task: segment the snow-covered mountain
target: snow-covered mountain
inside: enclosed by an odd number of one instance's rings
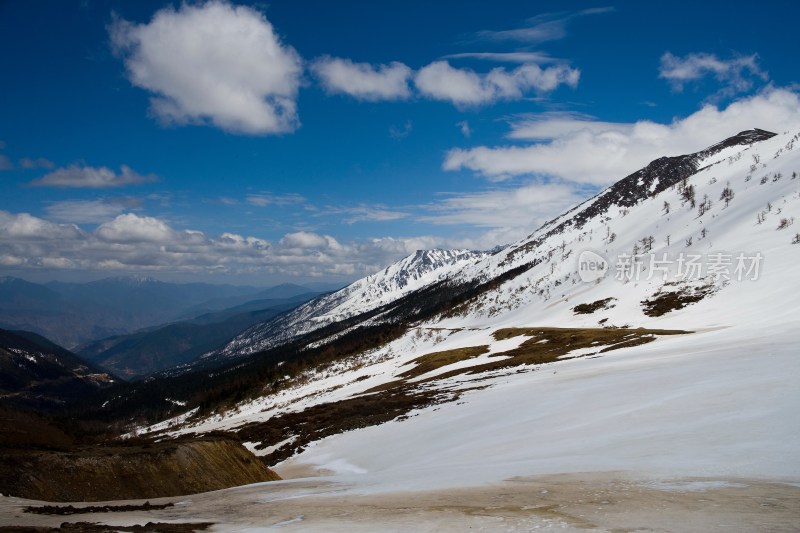
[[[404,283],[386,281],[416,262],[414,257],[307,306],[290,320],[262,326],[239,338],[239,348],[277,346],[290,336],[302,346],[304,332],[346,321],[345,332],[385,321],[400,324],[404,330],[358,351],[336,343],[341,329],[308,342],[309,354],[327,342],[331,348],[321,364],[290,369],[291,361],[274,361],[280,376],[231,408],[213,413],[194,410],[147,429],[177,433],[231,430],[279,469],[310,468],[335,474],[334,480],[373,490],[427,489],[496,482],[512,477],[571,472],[625,472],[652,480],[695,476],[800,481],[800,423],[794,412],[800,401],[796,327],[800,309],[797,264],[800,254],[800,127],[776,134],[751,129],[695,154],[658,159],[515,243],[491,255],[466,253]]]
[[[420,251],[335,293],[316,299],[286,315],[244,331],[223,348],[204,355],[206,361],[246,356],[281,344],[323,327],[361,315],[372,324],[381,317],[363,315],[436,283],[463,284],[486,283],[515,269],[531,271],[519,277],[517,282],[534,280],[535,290],[549,299],[553,286],[545,281],[550,278],[557,282],[556,262],[564,276],[575,273],[574,264],[580,251],[592,247],[618,253],[635,251],[625,238],[608,248],[618,237],[611,220],[626,215],[636,205],[649,202],[660,212],[666,199],[656,206],[655,197],[664,196],[691,176],[703,172],[719,171],[721,164],[749,169],[753,162],[743,156],[754,144],[773,138],[775,134],[758,128],[737,134],[697,153],[657,159],[644,168],[626,177],[580,205],[544,225],[526,239],[492,253],[479,253],[462,250],[448,251],[442,250]],[[488,307],[496,314],[513,309],[526,301],[535,302],[522,287],[516,287],[514,295],[504,295],[500,289],[472,304],[489,306],[487,298],[497,300]],[[711,202],[717,201],[726,184],[714,179],[721,184],[710,191]],[[680,239],[690,238],[669,235],[671,249],[677,251]],[[699,185],[693,185],[694,203],[705,194]],[[679,195],[672,203],[693,203]],[[648,240],[643,246],[654,248],[656,243]],[[541,264],[552,270],[543,276]],[[639,239],[657,237],[643,233]]]
[[[414,291],[442,280],[458,268],[490,255],[486,253],[466,250],[447,250],[435,249],[426,251],[420,250],[393,264],[336,292],[317,298],[278,318],[252,327],[243,332],[220,350],[206,354],[204,358],[216,358],[239,357],[260,351],[318,329],[373,310],[396,300]]]

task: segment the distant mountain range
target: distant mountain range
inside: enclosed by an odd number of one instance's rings
[[[157,371],[192,362],[204,353],[221,347],[235,336],[251,326],[265,321],[293,308],[318,295],[315,291],[292,296],[292,297],[254,300],[225,310],[207,313],[190,320],[182,321],[125,335],[114,336],[89,343],[76,349],[77,353],[89,361],[126,379],[141,377]],[[259,295],[272,294],[291,294],[298,286],[281,286],[258,293]]]
[[[165,283],[149,277],[130,276],[109,278],[87,283],[54,282],[39,284],[12,277],[0,277],[0,328],[33,331],[67,348],[74,348],[92,341],[118,335],[123,335],[178,320],[191,319],[203,314],[222,310],[256,300],[290,298],[315,291],[307,287],[287,284],[266,289],[247,286],[221,285],[202,283]]]

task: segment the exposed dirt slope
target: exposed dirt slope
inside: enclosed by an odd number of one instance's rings
[[[49,451],[4,451],[0,456],[0,493],[32,499],[52,501],[97,501],[153,498],[198,493],[253,483],[281,479],[235,439],[220,437],[210,437],[195,440],[175,441],[138,446],[98,447],[67,452]]]

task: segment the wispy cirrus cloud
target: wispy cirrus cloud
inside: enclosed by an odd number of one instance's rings
[[[142,206],[142,201],[135,198],[103,198],[91,200],[68,200],[49,203],[44,209],[50,219],[60,222],[67,222],[75,224],[99,224],[109,221],[125,211]]]
[[[159,180],[155,174],[140,174],[126,165],[121,165],[119,173],[107,167],[93,167],[82,165],[70,165],[72,166],[57,169],[52,172],[30,182],[29,186],[38,187],[73,188],[91,188],[95,189],[114,188],[153,182]]]
[[[55,168],[55,164],[51,161],[45,158],[22,158],[19,162],[19,166],[24,169],[28,170],[33,169],[51,169]]]
[[[246,201],[248,204],[260,207],[273,206],[283,206],[303,203],[307,201],[303,196],[295,193],[279,195],[263,192],[261,193],[254,193],[246,196]],[[223,202],[229,205],[233,205],[230,198],[222,199]]]
[[[477,33],[476,38],[480,40],[497,41],[512,41],[533,44],[563,39],[567,36],[567,27],[570,21],[583,16],[601,14],[614,11],[614,7],[601,7],[599,8],[591,8],[573,12],[562,12],[541,14],[527,20],[523,27],[504,30],[484,30]]]
[[[561,183],[548,183],[541,181],[532,181],[521,186],[505,188],[498,188],[470,193],[447,194],[441,201],[425,206],[427,213],[419,217],[420,221],[438,225],[468,225],[489,228],[521,229],[528,232],[584,200],[587,196],[587,191],[573,184]]]
[[[398,220],[406,218],[410,216],[410,211],[400,208],[391,208],[381,204],[373,205],[360,204],[356,206],[328,206],[315,212],[314,217],[318,218],[323,217],[339,217],[342,223],[350,225],[360,222],[384,222]]]
[[[407,120],[404,124],[400,125],[392,125],[389,129],[389,136],[396,140],[401,140],[409,136],[413,129],[413,123],[411,120]]]
[[[537,51],[533,52],[529,51],[518,51],[514,52],[471,52],[450,54],[443,57],[443,59],[474,59],[504,63],[519,63],[524,64],[529,63],[542,64],[560,62],[560,60],[552,57],[548,53]]]

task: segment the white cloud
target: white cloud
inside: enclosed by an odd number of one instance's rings
[[[223,233],[219,240],[219,245],[226,249],[245,250],[254,250],[263,251],[268,250],[271,246],[268,241],[254,237],[245,237],[237,234],[227,233]]]
[[[282,43],[269,22],[260,12],[245,6],[235,6],[221,0],[214,0],[199,5],[183,4],[176,10],[170,7],[159,10],[148,24],[136,24],[117,19],[109,29],[114,47],[124,58],[129,80],[133,84],[156,94],[151,100],[151,111],[164,122],[181,124],[209,122],[229,132],[249,134],[267,134],[293,131],[299,124],[296,108],[296,98],[302,72],[302,60],[294,49]]]
[[[643,121],[632,123],[605,123],[586,119],[551,116],[541,121],[531,121],[529,116],[511,130],[515,138],[545,139],[549,141],[525,146],[478,147],[452,150],[446,155],[443,165],[444,170],[469,169],[495,181],[521,175],[543,175],[560,178],[573,182],[600,185],[607,185],[644,166],[656,158],[695,152],[746,129],[758,128],[779,132],[794,128],[800,120],[800,99],[796,92],[783,89],[771,89],[760,94],[737,101],[722,109],[709,104],[688,117],[666,124]]]
[[[341,245],[333,237],[320,235],[312,232],[301,231],[287,234],[280,241],[281,246],[288,248],[317,249],[340,249]]]
[[[356,63],[348,59],[325,56],[312,63],[311,69],[320,80],[327,92],[335,94],[346,94],[361,100],[375,101],[384,100],[397,100],[409,98],[411,94],[408,83],[413,71],[403,63],[393,62],[387,65],[379,65],[375,66],[365,63]]]
[[[471,137],[472,131],[468,121],[465,120],[458,123],[457,124],[462,134],[465,138],[467,138]]]
[[[13,163],[11,161],[7,156],[0,154],[0,171],[9,170],[13,169],[14,167]]]
[[[56,224],[31,215],[27,213],[14,214],[9,212],[0,210],[0,240],[8,240],[24,242],[28,241],[67,240],[82,238],[84,234],[80,229],[71,224]]]
[[[350,280],[370,274],[418,249],[437,247],[460,247],[473,248],[480,242],[492,247],[498,241],[484,238],[447,239],[433,236],[392,237],[342,242],[331,236],[305,231],[288,233],[275,245],[264,239],[227,232],[217,237],[209,236],[200,231],[174,228],[165,221],[151,217],[125,214],[99,226],[92,232],[84,232],[72,224],[57,224],[25,213],[17,214],[0,211],[0,266],[9,269],[104,271],[151,272],[213,276],[240,276],[261,279],[320,278]],[[496,237],[502,233],[495,231],[492,236]]]
[[[95,234],[99,239],[110,242],[129,243],[151,242],[156,243],[166,243],[175,240],[175,233],[164,221],[151,217],[140,217],[131,213],[117,216],[113,221],[102,224],[95,230]]]
[[[432,99],[448,101],[458,106],[477,106],[500,100],[513,100],[522,98],[531,92],[542,93],[550,93],[561,84],[576,88],[580,75],[579,70],[563,65],[555,65],[544,69],[535,64],[526,64],[509,71],[503,68],[496,68],[485,74],[479,74],[469,69],[454,68],[447,61],[436,61],[417,71],[415,78],[415,85],[422,95]]]
[[[107,167],[95,167],[73,165],[58,169],[30,182],[30,186],[68,188],[111,188],[157,181],[158,177],[152,174],[142,175],[125,165],[121,165],[120,172],[116,173]]]
[[[759,67],[757,54],[746,56],[737,55],[727,60],[719,59],[716,55],[707,53],[690,53],[683,57],[679,57],[667,52],[661,58],[659,77],[669,81],[674,90],[681,91],[687,83],[698,81],[707,76],[713,76],[723,87],[723,94],[729,95],[750,90],[753,86],[753,80],[757,78],[765,82],[768,80],[768,74]]]

